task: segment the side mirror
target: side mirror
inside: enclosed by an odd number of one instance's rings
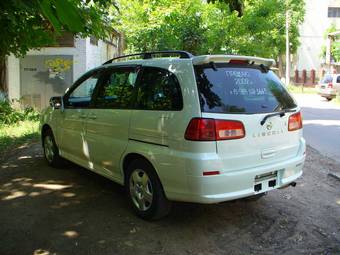
[[[51,107],[53,107],[53,109],[59,109],[63,107],[63,98],[60,96],[54,96],[56,97],[51,97],[49,102]]]

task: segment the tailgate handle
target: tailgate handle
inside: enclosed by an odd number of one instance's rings
[[[270,158],[276,155],[276,150],[265,150],[267,151],[263,151],[261,155],[263,159],[268,158]]]

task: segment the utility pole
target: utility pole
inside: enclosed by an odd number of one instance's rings
[[[289,33],[289,26],[290,21],[288,5],[288,1],[287,0],[286,9],[286,76],[285,82],[287,87],[290,83],[290,50]]]

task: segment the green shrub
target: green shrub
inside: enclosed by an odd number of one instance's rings
[[[0,95],[0,125],[9,125],[17,123],[20,121],[28,120],[31,121],[38,121],[40,116],[39,112],[35,110],[31,107],[27,107],[22,110],[18,110],[12,107],[11,103],[8,101],[4,95]]]
[[[24,118],[25,120],[34,121],[39,121],[40,117],[40,113],[37,111],[33,109],[35,108],[31,107],[26,107],[24,110],[23,115],[24,113]]]
[[[0,102],[0,124],[13,124],[23,120],[24,118],[23,114],[21,112],[14,110],[8,101],[4,101]]]

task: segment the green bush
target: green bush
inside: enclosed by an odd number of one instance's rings
[[[25,120],[34,121],[38,121],[40,118],[40,113],[37,111],[33,109],[35,108],[31,107],[26,107],[24,110],[23,115],[24,113],[24,118]]]
[[[0,124],[13,124],[23,120],[24,118],[23,114],[21,112],[14,110],[8,101],[4,101],[0,102]]]
[[[12,107],[11,103],[7,100],[5,96],[1,95],[0,98],[0,125],[9,125],[17,123],[20,121],[28,120],[31,121],[38,121],[40,116],[38,112],[31,107],[27,107],[22,110],[17,110]]]

